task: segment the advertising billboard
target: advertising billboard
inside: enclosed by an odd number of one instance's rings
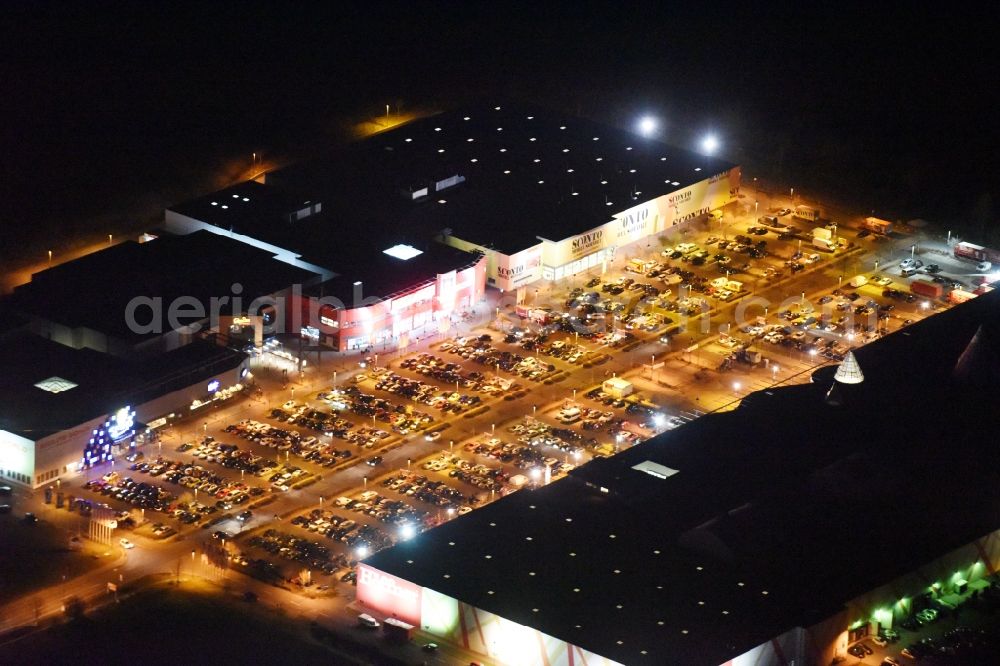
[[[740,167],[734,167],[729,170],[712,176],[661,198],[666,207],[668,226],[675,226],[695,219],[736,200],[739,194],[740,180]]]
[[[395,617],[415,626],[421,626],[421,587],[364,564],[360,563],[357,568],[357,601],[385,615]]]
[[[496,253],[494,282],[497,287],[507,290],[513,290],[519,286],[533,282],[539,278],[542,259],[542,244],[537,245],[509,256],[498,252]]]

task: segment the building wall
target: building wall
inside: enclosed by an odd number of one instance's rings
[[[86,444],[93,435],[94,431],[102,426],[110,415],[103,414],[75,427],[51,434],[34,442],[0,430],[0,470],[8,469],[19,472],[28,478],[26,484],[36,487],[76,472]],[[243,370],[249,362],[245,360],[238,366],[175,391],[170,392],[140,405],[123,404],[117,407],[133,407],[137,423],[145,424],[171,413],[181,417],[196,414],[198,409],[191,409],[196,400],[205,403],[204,410],[213,397],[207,384],[214,379],[219,380],[219,391],[240,383]]]
[[[610,221],[587,231],[564,239],[547,240],[510,255],[449,235],[440,238],[444,243],[466,251],[481,251],[487,258],[487,281],[491,286],[508,291],[523,287],[539,279],[559,279],[613,259],[618,248],[689,222],[737,200],[740,186],[741,170],[737,166],[669,194],[652,199],[613,215]]]
[[[321,337],[340,351],[363,349],[369,347],[393,349],[408,347],[412,336],[425,336],[449,330],[453,313],[472,307],[484,298],[487,264],[487,258],[483,255],[477,262],[464,269],[450,271],[436,276],[434,281],[388,299],[378,300],[372,298],[370,303],[364,306],[339,309],[321,305],[321,299],[306,297],[300,300],[299,310],[303,318],[303,324],[319,329]]]
[[[460,645],[499,666],[573,666],[579,664],[590,666],[621,666],[620,664],[543,633],[458,601],[428,588],[423,588],[364,564],[359,564],[358,569],[357,601],[362,605],[386,616],[395,616],[442,639]]]
[[[41,439],[34,444],[35,455],[31,486],[35,487],[75,472],[83,454],[85,445],[93,435],[94,430],[100,428],[107,419],[109,415],[101,415],[74,427],[52,434]]]
[[[24,484],[28,484],[33,476],[35,451],[34,442],[18,435],[0,429],[0,475],[9,480]]]
[[[728,171],[717,174],[672,193],[649,200],[614,215],[611,221],[577,235],[561,240],[546,240],[543,244],[543,276],[549,279],[557,279],[592,267],[596,262],[585,260],[598,254],[601,261],[611,261],[616,249],[698,219],[712,210],[716,210],[736,200],[739,192],[740,174],[739,166]]]
[[[834,650],[844,655],[854,629],[854,637],[863,632],[874,636],[879,629],[892,627],[913,613],[921,610],[934,599],[957,596],[964,600],[969,594],[960,592],[962,581],[967,585],[989,576],[1000,568],[1000,529],[957,549],[890,582],[852,600],[846,604],[843,621],[835,640]]]
[[[892,581],[849,601],[841,611],[806,629],[796,628],[726,663],[733,666],[789,666],[793,659],[795,664],[829,664],[836,657],[847,657],[848,645],[865,635],[877,635],[879,628],[889,628],[922,607],[919,597],[928,593],[933,598],[955,595],[958,581],[969,583],[991,576],[1000,566],[1000,529],[951,552]],[[969,595],[968,591],[961,595],[963,599]]]

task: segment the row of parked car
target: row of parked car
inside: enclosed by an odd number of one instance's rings
[[[468,338],[458,338],[452,342],[445,342],[438,348],[442,351],[449,352],[483,365],[488,368],[499,369],[518,376],[535,381],[540,381],[553,369],[546,364],[538,363],[534,358],[499,349],[493,345],[491,336],[486,335]],[[508,388],[517,388],[513,386]]]
[[[209,436],[204,439],[200,444],[190,450],[193,457],[231,469],[235,469],[251,474],[262,476],[269,470],[277,466],[275,461],[255,454],[250,451],[242,450],[237,445],[224,444]],[[229,432],[235,432],[237,427],[232,425],[225,428]]]
[[[373,417],[376,421],[388,424],[393,431],[403,435],[428,426],[433,423],[434,418],[430,415],[373,395],[362,392],[358,385],[349,387],[326,394],[326,400],[336,407],[349,411],[360,416]],[[369,377],[363,375],[359,375],[354,378],[360,383]]]
[[[510,477],[499,468],[492,468],[484,464],[477,464],[461,458],[445,450],[436,457],[423,463],[421,467],[426,470],[447,473],[449,477],[454,478],[486,491],[500,492]]]
[[[447,361],[429,353],[422,353],[417,356],[405,359],[399,364],[403,368],[412,371],[424,376],[428,376],[443,382],[487,394],[498,394],[509,388],[517,388],[511,386],[510,382],[500,380],[494,375],[486,374],[475,371],[464,373],[461,365]],[[452,345],[445,343],[446,349],[454,349]],[[477,400],[468,402],[474,404]],[[484,360],[484,364],[489,364]]]
[[[340,542],[353,549],[364,549],[370,554],[391,546],[394,541],[387,533],[372,525],[360,524],[354,520],[346,518],[326,509],[319,508],[311,510],[308,514],[299,515],[292,519],[291,523],[311,532],[323,534],[329,538]],[[366,512],[361,508],[362,502],[356,502],[351,508],[361,513]],[[406,520],[411,519],[408,513]]]
[[[528,469],[545,466],[547,459],[545,455],[536,448],[529,445],[511,442],[507,442],[495,437],[489,437],[479,440],[473,440],[465,444],[465,450],[486,457],[494,459],[506,464],[511,464],[521,469]],[[550,460],[557,462],[556,458]]]
[[[389,477],[382,482],[383,486],[400,494],[414,498],[442,509],[451,509],[462,512],[462,508],[474,504],[477,500],[473,497],[467,497],[460,491],[447,485],[442,481],[433,481],[424,475],[402,470],[393,476]],[[374,497],[366,500],[364,493],[360,497],[365,501],[373,501],[379,497],[376,492]]]
[[[252,497],[258,496],[264,493],[263,488],[251,487],[241,481],[229,481],[219,475],[196,464],[170,460],[160,457],[150,463],[135,463],[131,469],[154,476],[161,474],[165,480],[191,490],[196,489],[206,497],[215,499],[219,508],[228,510],[233,505],[246,503]]]
[[[82,486],[86,489],[129,504],[138,508],[156,511],[165,511],[170,502],[174,499],[173,495],[157,485],[144,482],[138,482],[129,477],[123,477],[117,473],[108,473],[101,479],[88,481]]]
[[[249,546],[255,547],[288,560],[296,561],[307,567],[323,571],[328,574],[332,574],[339,568],[347,564],[346,557],[337,557],[328,546],[317,542],[273,529],[269,529],[261,534],[251,537],[247,542]]]
[[[444,412],[460,413],[479,404],[482,400],[477,396],[466,395],[455,391],[444,391],[433,385],[416,380],[404,377],[393,372],[387,372],[379,376],[375,388],[384,391],[401,396]]]

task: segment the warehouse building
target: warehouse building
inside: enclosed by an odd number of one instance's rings
[[[171,207],[166,212],[166,229],[178,234],[200,230],[225,235],[273,252],[279,259],[321,274],[328,282],[324,287],[308,290],[306,334],[338,350],[394,345],[452,324],[452,312],[471,309],[481,300],[487,285],[525,297],[527,287],[541,280],[554,281],[596,267],[606,270],[624,248],[644,247],[663,234],[678,233],[739,197],[740,167],[595,123],[523,107],[481,105],[424,118],[359,141],[331,155],[266,174],[261,178]],[[396,314],[397,308],[411,309],[414,301],[429,304],[413,313]],[[376,299],[400,302],[369,308]],[[332,294],[337,300],[324,306],[317,301]],[[338,299],[344,312],[334,315]]]
[[[1000,470],[982,462],[991,458],[1000,368],[1000,310],[995,294],[988,294],[857,350],[852,363],[817,370],[812,384],[774,388],[749,395],[735,411],[709,415],[609,458],[595,460],[553,484],[511,495],[362,561],[357,599],[366,612],[395,616],[501,664],[566,666],[572,664],[828,664],[853,642],[897,624],[928,606],[948,613],[988,588],[1000,563]]]
[[[277,260],[271,253],[217,235],[200,232],[176,237],[168,235],[141,243],[128,241],[38,273],[0,304],[5,324],[0,336],[0,476],[33,488],[117,457],[172,421],[203,412],[243,390],[250,374],[247,355],[231,348],[233,329],[248,328],[248,342],[261,338],[268,318],[281,318],[281,303],[293,297],[288,285],[318,281],[321,276]]]
[[[487,256],[487,284],[509,292],[541,280],[554,280],[614,261],[615,252],[668,231],[677,232],[739,198],[740,168],[720,159],[698,154],[583,119],[516,105],[479,105],[436,115],[386,131],[352,146],[347,152],[267,175],[267,182],[301,191],[323,192],[324,212],[342,220],[347,233],[358,226],[389,224],[435,236],[444,243]]]

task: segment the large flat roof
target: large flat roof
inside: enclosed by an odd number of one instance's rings
[[[317,275],[275,259],[274,254],[204,230],[183,236],[165,236],[143,243],[128,241],[34,274],[31,281],[16,288],[8,303],[13,310],[72,327],[86,327],[119,339],[133,341],[158,335],[134,332],[126,323],[126,307],[135,297],[162,298],[164,317],[173,300],[183,297],[195,298],[208,311],[212,298],[230,297],[228,301],[220,301],[222,314],[230,312],[234,294],[233,285],[238,283],[243,306],[247,306],[256,298],[276,293],[297,283],[306,285]],[[137,321],[145,321],[147,309],[142,309],[136,317]]]
[[[175,212],[295,253],[304,261],[331,271],[335,275],[322,285],[310,287],[306,293],[335,296],[349,307],[353,301],[353,282],[363,282],[365,295],[384,297],[436,279],[436,275],[466,266],[476,260],[474,255],[434,241],[433,234],[400,222],[399,218],[367,215],[359,209],[354,217],[346,217],[329,209],[327,203],[321,199],[322,211],[291,222],[286,213],[299,198],[291,198],[278,187],[248,181],[171,208]],[[401,244],[418,249],[421,253],[413,258],[403,259],[385,254],[385,250]]]
[[[432,116],[377,134],[326,158],[297,165],[269,175],[267,181],[312,193],[323,202],[323,213],[335,220],[345,234],[390,229],[418,230],[432,235],[448,227],[458,237],[511,254],[539,243],[538,236],[557,241],[610,221],[614,214],[733,168],[733,164],[591,121],[524,106],[481,104]],[[433,184],[456,175],[465,181],[436,193]],[[429,196],[414,202],[402,194],[431,185]]]
[[[129,361],[88,349],[74,349],[31,334],[26,333],[8,337],[0,347],[0,428],[33,440],[74,427],[91,419],[109,414],[125,405],[135,406],[170,392],[210,379],[221,372],[235,368],[246,358],[244,354],[204,341],[196,341],[152,359]]]
[[[625,664],[722,663],[797,626],[809,626],[839,611],[845,602],[1000,527],[999,468],[981,463],[992,456],[998,401],[993,385],[1000,367],[983,368],[961,381],[952,378],[957,360],[981,328],[978,359],[1000,359],[1000,295],[993,292],[855,351],[866,378],[862,385],[840,386],[841,406],[826,403],[833,368],[820,370],[814,383],[752,393],[732,412],[709,415],[610,458],[583,465],[568,478],[535,490],[523,490],[365,560],[370,565]],[[678,472],[662,479],[634,468],[646,461]]]

